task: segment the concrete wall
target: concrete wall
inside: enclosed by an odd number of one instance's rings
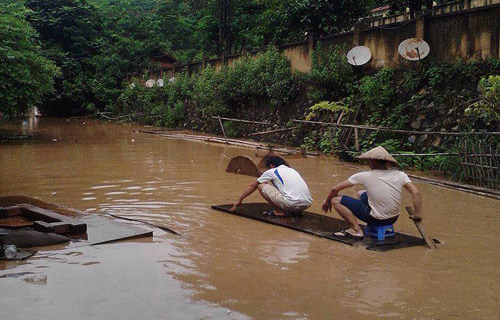
[[[461,59],[466,61],[473,60],[479,60],[489,58],[500,58],[499,52],[500,10],[499,4],[485,8],[476,8],[460,12],[445,14],[428,18],[426,22],[425,40],[429,43],[431,50],[429,58],[435,60],[443,62],[453,62]]]
[[[399,43],[408,38],[417,37],[422,38],[430,44],[430,53],[426,60],[430,60],[451,63],[461,60],[469,61],[490,58],[500,58],[500,0],[480,0],[485,1],[483,6],[478,6],[477,0],[467,0],[451,4],[447,7],[440,7],[433,10],[433,14],[418,17],[412,20],[408,20],[408,15],[380,19],[366,22],[355,27],[353,31],[316,39],[312,36],[306,41],[283,45],[278,47],[285,55],[290,63],[292,71],[308,72],[311,68],[312,62],[312,52],[320,41],[322,50],[328,50],[330,45],[338,46],[343,54],[356,45],[365,45],[372,51],[372,58],[365,68],[398,67],[410,67],[416,64],[402,58],[397,51]],[[199,70],[205,65],[210,64],[218,70],[225,64],[230,65],[243,55],[239,54],[231,56],[222,57],[208,61],[192,63],[192,68],[187,65],[175,66],[175,72],[183,72],[187,70],[191,73]],[[164,70],[163,74],[173,74],[173,70]],[[258,52],[252,52],[252,56]]]
[[[311,48],[309,48],[308,42],[301,42],[299,43],[282,46],[280,48],[287,58],[290,63],[291,68],[293,72],[298,71],[303,72],[307,72],[311,69],[312,61],[312,55]]]

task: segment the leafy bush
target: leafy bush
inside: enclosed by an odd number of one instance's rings
[[[238,133],[237,125],[232,121],[227,121],[223,122],[224,131],[227,137],[234,137],[238,136],[239,132]]]
[[[177,125],[185,118],[184,113],[190,103],[195,111],[202,115],[223,115],[253,104],[257,101],[267,102],[272,110],[287,105],[296,94],[294,79],[286,58],[274,48],[270,48],[265,52],[258,54],[255,58],[245,57],[229,66],[224,66],[220,71],[216,71],[214,67],[208,66],[203,70],[190,76],[186,74],[177,74],[175,82],[164,81],[164,87],[147,88],[137,83],[135,88],[126,87],[112,110],[118,113],[150,112],[156,115],[164,115],[156,124],[171,126]],[[234,135],[238,134],[236,129]]]
[[[359,87],[360,100],[365,107],[364,112],[368,113],[367,122],[371,124],[380,123],[382,120],[382,116],[392,111],[390,107],[396,93],[393,84],[394,70],[387,68],[383,68],[374,75],[365,77],[361,79]]]
[[[27,23],[26,18],[28,11],[24,6],[16,4],[7,4],[3,3],[0,10],[0,116],[14,116],[23,113],[30,107],[35,105],[41,101],[44,95],[52,92],[54,88],[54,76],[60,72],[53,62],[44,57],[38,41],[38,36],[35,30]]]
[[[347,103],[346,99],[338,102],[326,101],[322,101],[316,104],[309,108],[309,112],[307,116],[306,115],[306,120],[311,120],[320,116],[328,121],[333,121],[336,117],[339,112],[351,112],[352,110]]]
[[[475,118],[479,118],[483,120],[488,124],[494,121],[500,121],[500,76],[494,76],[492,75],[487,78],[483,78],[480,80],[478,85],[479,97],[478,101],[470,105],[465,111],[466,115]]]
[[[348,64],[347,60],[337,46],[331,46],[324,50],[322,49],[319,43],[312,56],[312,67],[307,77],[307,82],[309,87],[308,94],[310,98],[316,101],[323,100],[338,100],[349,95],[351,93],[357,78],[352,66]]]
[[[226,104],[222,94],[224,88],[222,78],[223,80],[222,74],[216,71],[214,67],[208,66],[198,74],[192,76],[193,89],[191,97],[193,101],[198,107],[200,111],[215,115],[216,114],[222,114],[226,112]]]

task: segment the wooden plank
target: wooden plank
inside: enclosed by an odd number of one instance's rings
[[[222,117],[221,116],[220,119],[230,121],[240,122],[245,123],[256,124],[267,125],[271,125],[271,123],[255,121],[246,120],[230,118]],[[212,118],[217,119],[220,117],[213,116],[212,117]]]
[[[0,207],[0,218],[5,218],[13,216],[19,215],[22,213],[22,209],[18,206],[9,206],[7,207]]]
[[[49,232],[54,232],[54,228],[51,223],[50,223],[43,221],[35,221],[33,227],[35,231],[48,233]]]
[[[248,134],[248,136],[264,135],[267,134],[275,133],[280,132],[294,130],[298,128],[296,127],[291,127],[289,128],[284,128],[272,130],[257,132]]]
[[[72,232],[71,231],[71,224],[68,222],[58,222],[50,223],[42,221],[35,221],[34,224],[34,229],[35,231],[44,232],[50,232],[58,234],[63,234]],[[80,233],[82,232],[77,232]]]
[[[413,217],[415,213],[413,208],[409,206],[406,209],[410,217],[414,223],[422,237],[426,243],[430,250],[431,249],[437,249],[437,248],[434,242],[427,234],[424,229],[422,222],[419,220],[414,220]]]
[[[27,203],[23,203],[18,205],[23,211],[23,215],[27,217],[36,221],[38,220],[48,222],[59,222],[64,221],[72,219],[63,215],[41,208],[37,207]]]
[[[53,226],[54,230],[53,232],[57,234],[61,234],[68,233],[71,231],[71,224],[67,222],[59,222],[55,223],[50,224]]]
[[[23,211],[23,215],[24,215],[33,220],[37,221],[41,221],[53,224],[53,228],[52,229],[47,226],[43,224],[38,224],[38,228],[40,229],[53,230],[44,232],[64,233],[69,232],[76,234],[81,233],[85,233],[87,229],[85,223],[79,220],[69,217],[25,203],[22,204],[19,204]],[[64,224],[57,224],[61,222],[64,222]]]
[[[228,139],[226,135],[224,127],[220,116],[218,116],[219,123],[223,134],[227,145],[228,142]]]
[[[87,231],[87,227],[86,223],[80,220],[74,219],[73,219],[69,221],[70,225],[70,232],[74,234],[77,234],[84,233]]]

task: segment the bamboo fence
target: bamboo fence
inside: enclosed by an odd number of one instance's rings
[[[495,146],[482,144],[466,139],[462,140],[462,153],[459,154],[459,160],[463,170],[465,180],[470,183],[476,185],[493,189],[500,190],[500,150],[496,144]]]

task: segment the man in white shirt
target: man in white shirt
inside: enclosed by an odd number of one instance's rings
[[[389,162],[398,167],[397,161],[383,148],[379,146],[359,156],[358,159],[367,159],[371,170],[355,174],[346,180],[333,187],[323,204],[322,209],[325,213],[331,211],[332,205],[342,218],[348,223],[350,228],[335,235],[350,236],[356,238],[363,238],[363,233],[357,221],[356,218],[365,222],[370,225],[380,226],[393,224],[398,219],[401,202],[401,196],[403,187],[411,194],[415,213],[411,218],[415,220],[421,220],[421,214],[422,200],[419,192],[405,173],[388,167]],[[342,190],[358,184],[363,185],[366,190],[362,190],[358,192],[359,199],[355,199],[347,196],[338,195],[338,192]]]
[[[263,198],[274,208],[274,212],[266,213],[272,216],[284,216],[288,214],[299,214],[311,205],[313,200],[311,196],[307,185],[298,172],[288,166],[286,162],[281,157],[274,155],[267,156],[266,165],[267,170],[254,182],[246,189],[241,194],[236,204],[235,203],[229,211],[233,212],[237,206],[241,206],[244,199],[258,189]]]

